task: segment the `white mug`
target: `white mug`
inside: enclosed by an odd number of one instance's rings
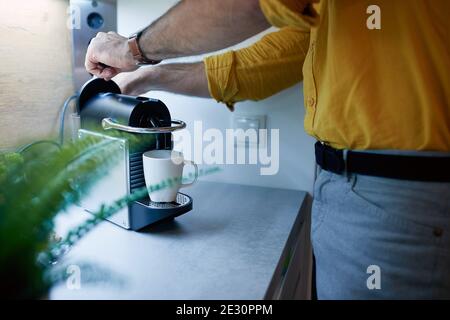
[[[191,186],[198,180],[198,167],[194,162],[185,160],[182,153],[171,150],[152,150],[144,153],[143,156],[143,162],[145,182],[149,193],[150,200],[153,202],[175,202],[177,194],[180,188]],[[183,167],[188,164],[194,166],[195,170],[194,180],[190,183],[182,184]]]

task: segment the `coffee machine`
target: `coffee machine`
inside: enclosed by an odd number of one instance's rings
[[[98,211],[102,204],[109,204],[145,186],[142,154],[147,151],[158,149],[169,150],[173,149],[172,132],[186,128],[186,124],[182,121],[172,119],[169,111],[165,104],[161,101],[144,97],[138,97],[123,95],[115,82],[94,78],[86,83],[81,90],[78,100],[78,110],[80,117],[80,129],[78,133],[79,138],[94,137],[107,141],[113,141],[113,147],[119,158],[104,176],[96,181],[88,196],[84,197],[80,205],[85,210],[92,213]],[[169,220],[188,212],[192,209],[192,198],[185,194],[178,193],[176,201],[171,203],[157,203],[150,201],[148,196],[133,202],[119,212],[106,219],[126,229],[138,230],[163,220]],[[117,130],[129,133],[126,137],[111,133]],[[137,136],[139,143],[135,143],[133,139],[127,138]]]

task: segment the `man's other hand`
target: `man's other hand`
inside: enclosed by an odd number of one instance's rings
[[[93,38],[88,48],[85,61],[86,70],[90,73],[105,80],[109,80],[121,72],[127,72],[136,70],[138,68],[134,59],[129,49],[128,43],[128,39],[114,32],[109,32],[107,33],[99,32],[95,38]]]
[[[133,72],[125,72],[120,74],[113,78],[113,81],[120,87],[122,94],[134,96],[138,96],[147,92],[151,90],[151,84],[154,78],[155,71],[155,67],[150,67],[148,68],[141,68]]]

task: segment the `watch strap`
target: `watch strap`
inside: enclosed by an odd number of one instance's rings
[[[131,54],[132,52],[133,57],[137,63],[137,65],[153,65],[157,64],[161,62],[161,60],[154,60],[146,58],[143,53],[140,47],[139,42],[140,36],[141,36],[143,32],[142,31],[138,33],[131,36],[128,40],[128,44]]]

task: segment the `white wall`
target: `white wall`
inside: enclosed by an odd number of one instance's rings
[[[298,85],[263,101],[255,102],[244,102],[237,104],[235,113],[256,114],[267,114],[267,126],[269,130],[277,127],[280,131],[280,168],[278,174],[271,176],[261,176],[259,165],[225,165],[220,167],[224,169],[220,173],[201,179],[215,181],[274,187],[312,191],[314,169],[313,146],[314,140],[305,134],[303,128],[303,121],[304,113],[302,87]],[[226,107],[210,99],[193,98],[161,92],[150,92],[148,96],[162,100],[169,108],[174,119],[180,119],[186,121],[188,125],[188,130],[192,130],[194,121],[202,119],[204,130],[208,128],[217,128],[223,131],[227,128],[231,128],[231,114]],[[178,1],[170,0],[118,0],[118,30],[120,34],[129,35],[143,27],[160,16]],[[242,45],[247,45],[259,37],[255,37]]]

